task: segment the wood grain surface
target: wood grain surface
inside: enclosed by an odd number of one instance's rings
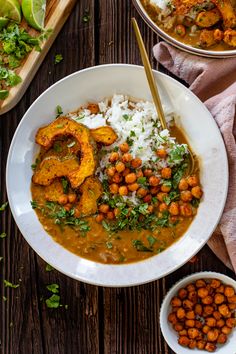
[[[173,354],[162,337],[159,324],[159,312],[163,297],[171,286],[181,278],[196,271],[213,270],[235,277],[214,255],[206,245],[200,252],[195,263],[188,263],[173,273],[160,280],[145,285],[129,288],[110,289],[88,285],[71,279],[56,271],[47,272],[45,262],[40,259],[27,244],[17,228],[11,215],[9,208],[0,215],[0,233],[4,231],[8,236],[4,239],[0,239],[0,257],[4,257],[0,264],[0,354],[135,354]],[[58,36],[35,77],[24,96],[15,108],[0,118],[0,155],[1,159],[0,176],[0,204],[6,200],[5,172],[8,150],[15,130],[26,110],[41,93],[56,81],[73,72],[94,65],[117,62],[140,64],[140,58],[129,19],[133,16],[137,17],[150,57],[153,44],[157,43],[157,38],[139,17],[130,0],[80,0],[76,5],[66,24]],[[45,300],[50,295],[45,285],[55,283],[60,285],[61,304],[68,306],[53,310],[46,307]],[[20,285],[17,289],[6,288],[3,284],[4,279]],[[53,63],[55,55],[61,53],[64,59],[58,66]],[[86,11],[90,17],[89,23],[82,21]],[[154,68],[156,63],[152,60]]]

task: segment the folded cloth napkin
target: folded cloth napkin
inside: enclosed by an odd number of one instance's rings
[[[225,264],[236,272],[236,143],[235,139],[236,133],[236,114],[235,110],[236,104],[236,58],[222,59],[209,59],[188,54],[177,49],[164,42],[159,42],[153,49],[154,55],[158,62],[160,63],[175,75],[186,82],[191,90],[202,100],[215,119],[224,139],[228,156],[229,166],[229,188],[228,195],[224,211],[222,217],[216,230],[210,239],[208,245],[213,251]]]

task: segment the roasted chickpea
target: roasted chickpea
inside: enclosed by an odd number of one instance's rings
[[[131,183],[133,184],[128,184],[128,186],[127,186],[129,191],[133,192],[137,190],[138,190],[139,186],[139,184],[137,183]]]
[[[68,199],[69,203],[73,203],[72,204],[76,202],[77,198],[77,195],[75,193],[72,193],[68,194]]]
[[[143,172],[143,173],[145,177],[149,177],[152,176],[153,172],[151,169],[145,169]]]
[[[127,167],[126,167],[122,174],[123,176],[124,177],[125,177],[132,171]]]
[[[128,190],[127,186],[120,186],[119,189],[119,194],[122,196],[127,196],[128,194]]]
[[[103,214],[99,214],[97,215],[96,215],[95,219],[97,223],[101,223],[103,221],[104,217],[104,215]]]
[[[201,329],[203,327],[203,323],[199,320],[195,320],[195,327],[199,329]]]
[[[194,310],[197,315],[201,316],[203,311],[203,308],[201,304],[196,304]]]
[[[178,324],[177,322],[174,326],[174,329],[178,332],[182,330],[183,330],[184,327],[183,324],[178,322]]]
[[[221,319],[222,315],[217,311],[214,311],[213,314],[214,318],[217,320]]]
[[[159,206],[159,211],[162,212],[168,210],[168,208],[167,204],[163,203],[162,202]]]
[[[124,153],[124,154],[121,159],[123,161],[121,162],[128,163],[133,159],[133,158],[131,154],[129,153]]]
[[[216,321],[216,327],[221,328],[225,325],[225,321],[222,319],[220,319]]]
[[[158,193],[159,189],[158,185],[157,187],[153,187],[150,189],[150,193],[153,195],[156,195]]]
[[[191,189],[191,192],[192,196],[198,199],[200,199],[203,193],[200,187],[198,186],[194,187]]]
[[[162,169],[161,172],[161,177],[165,179],[170,179],[172,174],[172,172],[171,168],[167,167],[166,167]]]
[[[212,295],[214,293],[214,289],[209,285],[211,284],[207,284],[206,287],[209,293],[209,295]]]
[[[58,202],[60,205],[64,205],[68,203],[68,196],[65,194],[63,194],[59,196],[58,201]]]
[[[208,297],[208,293],[209,293],[207,289],[204,287],[200,288],[197,290],[198,295],[201,299],[206,297],[207,295]]]
[[[159,192],[156,196],[159,201],[162,202],[164,201],[164,199],[167,195],[167,193]]]
[[[179,335],[182,336],[187,336],[187,331],[188,330],[184,329],[180,331],[179,330]]]
[[[213,343],[211,343],[207,342],[205,347],[205,351],[206,350],[209,352],[214,352],[216,349],[216,345]]]
[[[183,191],[187,190],[189,186],[186,179],[184,178],[182,178],[179,183],[178,187],[180,191]]]
[[[198,288],[206,287],[207,286],[206,282],[202,279],[198,279],[197,281],[196,279],[195,286]]]
[[[213,342],[217,341],[217,339],[219,335],[219,333],[217,329],[212,329],[208,331],[207,335],[207,339],[209,342]]]
[[[197,343],[197,348],[201,350],[203,350],[205,348],[206,342],[205,340],[198,340]]]
[[[105,214],[108,213],[109,209],[110,209],[109,205],[105,204],[101,204],[98,209],[100,212]]]
[[[210,331],[210,327],[206,325],[204,325],[202,329],[202,332],[206,334]]]
[[[231,313],[228,306],[225,304],[223,304],[219,306],[218,309],[219,313],[224,317],[230,317]]]
[[[169,314],[168,317],[168,321],[174,325],[175,324],[179,321],[178,320],[176,316],[176,313],[173,313],[173,312]]]
[[[186,33],[186,29],[184,25],[180,24],[179,24],[175,26],[175,32],[178,36],[183,37],[184,37]]]
[[[149,205],[147,209],[147,210],[149,213],[153,213],[154,209],[154,206],[153,205]],[[145,198],[146,198],[146,197],[145,196]]]
[[[224,295],[224,289],[225,291],[224,285],[220,285],[216,290],[217,293],[223,293]]]
[[[196,340],[194,339],[190,339],[190,341],[188,346],[191,350],[192,349],[196,348]]]
[[[110,189],[111,194],[118,194],[119,187],[118,184],[114,183],[109,186],[109,191]]]
[[[234,318],[228,318],[226,321],[226,325],[231,328],[235,327],[236,325],[236,319]]]
[[[214,311],[214,308],[212,306],[208,305],[207,305],[205,306],[204,307],[204,313],[207,315],[212,315]]]
[[[187,319],[185,322],[185,326],[188,327],[194,327],[195,325],[195,321],[191,319]]]
[[[131,162],[131,164],[132,168],[136,168],[135,169],[141,166],[142,164],[142,160],[139,158],[134,158]]]
[[[196,328],[189,328],[188,331],[188,335],[190,339],[194,339],[198,337],[199,333],[199,330]]]
[[[146,196],[148,194],[148,190],[146,189],[141,187],[141,188],[138,189],[136,193],[138,197],[142,198]]]
[[[118,161],[120,156],[119,157],[119,153],[117,152],[113,152],[110,154],[109,161],[113,163],[114,162]]]
[[[123,142],[125,143],[120,144],[119,148],[121,152],[126,153],[128,152],[130,148],[127,142]]]
[[[162,192],[164,192],[168,193],[171,189],[172,188],[168,186],[163,184],[160,189],[161,189]]]
[[[217,343],[222,344],[223,344],[227,341],[227,337],[224,333],[220,333],[217,340]]]
[[[189,292],[188,297],[188,299],[194,303],[194,304],[197,303],[198,298],[197,297],[197,292],[195,291],[191,291],[193,292]]]
[[[185,217],[189,217],[193,215],[192,208],[190,204],[188,203],[184,203],[184,204],[180,206],[180,214]]]
[[[179,215],[179,204],[176,202],[171,202],[169,207],[169,211],[171,215],[175,215],[175,216]]]
[[[112,167],[107,168],[106,172],[109,177],[113,177],[114,176],[116,172],[116,168],[114,166],[110,166]]]
[[[196,290],[194,284],[188,284],[186,288],[188,290],[186,291],[192,292],[190,291],[195,291]]]
[[[212,279],[210,283],[210,286],[214,289],[218,288],[221,284],[220,280],[216,279]]]
[[[215,327],[216,325],[216,319],[213,317],[207,317],[205,320],[205,324],[210,327]]]
[[[215,304],[220,305],[218,304],[222,304],[225,300],[225,296],[223,294],[217,293],[216,295],[215,293],[214,300]]]
[[[186,336],[180,336],[178,340],[178,343],[182,346],[188,347],[187,346],[189,345],[190,341],[190,339]]]
[[[144,203],[150,203],[152,199],[152,196],[150,194],[146,195],[143,199]]]
[[[233,329],[227,326],[223,326],[221,329],[221,332],[226,335],[230,334],[232,330]]]
[[[232,303],[228,304],[230,310],[235,310],[236,308],[236,303]]]
[[[156,151],[156,155],[161,158],[166,158],[167,156],[167,151],[164,149],[159,149]]]
[[[187,184],[188,182],[189,186],[194,187],[198,185],[199,183],[198,177],[194,175],[193,176],[189,176],[187,179]]]
[[[155,187],[159,185],[160,179],[156,176],[153,176],[149,177],[149,184],[154,187]]]
[[[180,318],[180,320],[185,318],[185,310],[181,307],[177,310],[176,315],[179,320]]]
[[[122,177],[118,172],[116,173],[115,173],[112,179],[112,182],[116,183],[120,183],[122,181]]]
[[[190,202],[192,199],[192,195],[190,191],[186,190],[187,191],[181,191],[180,197],[182,201],[183,200],[185,202]]]
[[[118,161],[115,167],[118,173],[120,173],[124,171],[125,169],[125,164],[123,162],[119,161],[119,163]]]
[[[137,178],[135,173],[130,173],[126,176],[125,177],[125,181],[126,183],[131,184],[135,182]]]
[[[178,297],[181,299],[185,299],[187,297],[188,293],[186,289],[182,288],[178,291]]]
[[[115,216],[113,212],[111,211],[109,211],[106,215],[107,219],[112,220],[116,217]]]
[[[232,296],[227,298],[229,303],[231,303],[235,304],[236,302],[236,295]]]
[[[209,305],[213,303],[213,297],[208,295],[209,296],[207,296],[203,298],[202,299],[202,303],[205,305]]]
[[[176,296],[174,297],[173,297],[171,301],[171,305],[174,307],[181,307],[182,303],[182,301]]]
[[[187,310],[192,310],[193,306],[194,306],[193,302],[187,299],[186,298],[183,302],[183,307]]]
[[[143,173],[141,169],[136,172],[137,179],[141,177],[143,177]]]
[[[191,311],[186,312],[186,318],[191,320],[195,319],[195,314],[193,310]]]
[[[230,297],[234,296],[235,295],[235,291],[232,287],[228,286],[225,286],[224,292],[225,296]]]

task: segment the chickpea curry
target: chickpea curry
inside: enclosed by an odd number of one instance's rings
[[[236,46],[236,2],[232,0],[150,0],[140,0],[151,19],[165,32],[179,41],[194,47],[219,51],[230,50],[234,49]]]
[[[98,104],[93,103],[65,116],[59,116],[50,124],[39,129],[36,135],[36,143],[40,145],[40,152],[32,166],[33,170],[32,183],[32,206],[44,228],[58,243],[77,255],[97,262],[118,264],[139,261],[158,254],[163,251],[185,233],[195,216],[203,193],[200,184],[197,160],[195,164],[196,168],[193,174],[188,175],[189,161],[189,151],[184,136],[174,124],[173,115],[167,115],[169,129],[162,130],[153,104],[149,102],[137,101],[121,95],[116,95]]]
[[[209,352],[215,352],[219,345],[224,345],[227,341],[229,336],[236,325],[236,296],[235,289],[231,286],[223,283],[218,279],[198,279],[193,283],[189,283],[185,287],[180,289],[176,295],[171,299],[171,311],[168,316],[168,320],[178,334],[178,343],[182,346],[191,349],[200,349]]]

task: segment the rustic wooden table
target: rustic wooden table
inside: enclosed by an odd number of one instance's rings
[[[159,323],[159,312],[163,297],[171,286],[182,277],[197,271],[212,270],[227,274],[234,278],[234,274],[225,267],[206,246],[198,253],[196,263],[189,263],[163,279],[137,287],[112,289],[92,286],[73,280],[54,270],[46,272],[46,263],[35,254],[21,235],[11,215],[8,207],[0,216],[0,233],[5,231],[8,236],[0,241],[0,354],[81,354],[112,353],[156,354],[173,353],[168,347],[161,334]],[[7,200],[5,181],[5,170],[8,151],[13,134],[24,113],[35,99],[47,88],[58,80],[75,71],[94,65],[109,63],[126,63],[141,64],[139,54],[131,28],[130,18],[136,15],[151,58],[152,45],[157,42],[157,37],[140,19],[130,0],[83,0],[78,2],[74,10],[20,103],[10,112],[0,117],[0,155],[1,159],[0,180],[0,205]],[[59,283],[60,289],[61,303],[68,306],[53,310],[46,307],[45,300],[49,295],[46,284]],[[4,287],[3,279],[21,285],[15,289]],[[54,56],[59,53],[63,55],[64,60],[58,65],[54,65]]]

